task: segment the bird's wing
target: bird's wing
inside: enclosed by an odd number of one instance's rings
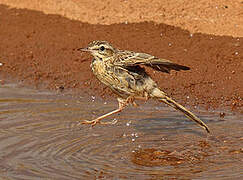
[[[144,53],[139,53],[128,51],[119,51],[117,54],[117,58],[115,58],[116,60],[114,63],[114,65],[125,66],[135,66],[141,64],[141,65],[145,65],[151,67],[156,70],[168,73],[172,70],[180,71],[181,70],[189,70],[190,68],[186,66],[181,65],[174,63],[169,60],[158,58],[154,56]]]

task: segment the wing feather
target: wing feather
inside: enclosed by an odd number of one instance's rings
[[[160,58],[144,53],[138,53],[130,51],[118,51],[116,60],[114,63],[115,65],[124,66],[130,66],[143,65],[148,66],[154,69],[155,70],[164,72],[169,73],[171,69],[172,70],[180,71],[181,70],[189,70],[190,68],[186,66],[180,65],[172,62],[172,61]]]

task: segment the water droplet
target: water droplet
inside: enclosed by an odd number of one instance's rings
[[[236,52],[235,51],[235,55],[238,55],[240,53]]]
[[[170,46],[173,44],[171,43],[167,44]]]
[[[187,100],[188,99],[191,97],[187,96]]]
[[[126,123],[126,126],[130,126],[131,122],[132,121],[130,121]]]
[[[138,138],[138,134],[136,133],[133,135],[137,138]]]
[[[94,102],[95,100],[95,96],[91,96],[92,101]]]
[[[0,66],[3,66],[3,63],[0,63]]]
[[[117,123],[117,119],[115,118],[113,119],[111,124],[113,124],[113,125]]]
[[[190,34],[190,37],[193,37],[193,34]]]

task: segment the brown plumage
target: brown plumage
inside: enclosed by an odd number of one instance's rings
[[[118,95],[119,108],[95,119],[90,121],[85,121],[81,123],[94,125],[98,123],[105,124],[114,124],[114,122],[101,122],[100,120],[106,117],[119,112],[123,110],[127,105],[131,104],[135,104],[134,100],[138,99],[142,99],[146,100],[150,98],[154,98],[180,111],[185,114],[188,118],[196,122],[208,132],[210,131],[207,125],[191,112],[181,105],[176,102],[159,89],[157,85],[145,71],[140,65],[144,65],[152,68],[159,71],[168,73],[172,70],[180,71],[181,70],[189,70],[189,67],[177,64],[165,59],[158,58],[154,56],[144,53],[139,53],[128,51],[118,50],[111,46],[108,42],[104,41],[94,41],[89,44],[87,48],[80,48],[79,50],[83,51],[87,51],[91,53],[94,58],[91,64],[92,71],[99,80],[104,84],[109,87],[112,91]]]

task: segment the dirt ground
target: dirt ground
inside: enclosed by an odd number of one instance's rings
[[[2,84],[7,79],[16,79],[21,82],[39,88],[47,88],[59,90],[67,89],[94,95],[99,95],[106,98],[110,97],[111,91],[98,82],[91,72],[89,66],[92,58],[87,54],[81,54],[75,50],[80,47],[85,47],[91,40],[106,40],[112,43],[115,47],[140,52],[146,52],[162,58],[169,59],[180,64],[191,67],[191,71],[183,72],[173,72],[169,74],[155,72],[150,69],[146,69],[157,82],[162,89],[182,104],[190,106],[201,106],[207,108],[216,108],[239,111],[243,114],[243,45],[242,1],[215,1],[211,2],[203,0],[193,4],[182,1],[168,1],[163,4],[158,1],[151,1],[149,5],[144,2],[139,4],[132,1],[103,1],[99,3],[95,1],[44,1],[40,2],[27,0],[23,1],[0,0],[4,5],[0,5],[0,79]],[[64,15],[69,18],[58,15],[50,15],[30,9],[41,10],[47,13]],[[20,9],[10,8],[6,5],[13,7],[25,8],[29,9]]]
[[[159,24],[162,23],[178,27],[188,30],[192,33],[200,32],[209,34],[220,35],[227,35],[237,37],[243,37],[243,0],[213,0],[215,1],[205,0],[192,1],[190,0],[152,0],[148,2],[147,0],[134,1],[128,0],[105,0],[101,1],[93,0],[41,0],[43,1],[35,0],[0,0],[0,3],[19,8],[25,8],[42,11],[48,14],[59,14],[68,18],[90,23],[93,24],[104,24],[108,25],[116,23],[136,23],[140,22],[151,21]]]

